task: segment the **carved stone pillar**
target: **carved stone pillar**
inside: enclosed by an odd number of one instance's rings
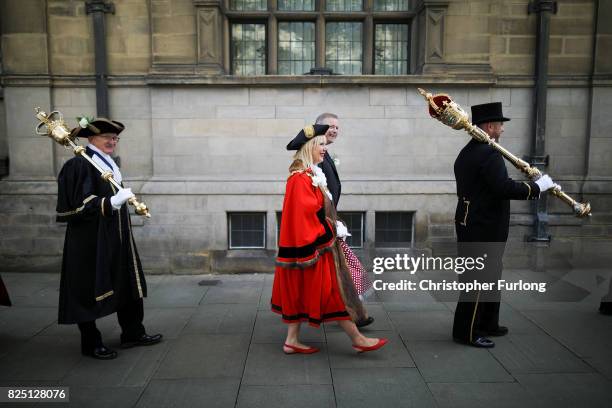
[[[223,61],[223,16],[221,10],[221,0],[192,0],[196,9],[197,33],[197,55],[198,71],[204,74],[224,74]]]
[[[431,73],[436,73],[445,71],[446,67],[444,48],[444,41],[445,19],[450,0],[420,0],[417,5],[416,9],[418,14],[418,29],[419,43],[417,63],[417,72],[426,74]]]

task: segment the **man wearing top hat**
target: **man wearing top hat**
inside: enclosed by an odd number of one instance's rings
[[[97,170],[83,157],[77,156],[65,162],[58,177],[57,222],[67,222],[61,274],[58,324],[77,324],[81,334],[81,354],[98,359],[114,359],[118,353],[104,345],[101,334],[96,327],[96,319],[116,312],[121,330],[121,348],[157,344],[162,338],[161,334],[148,336],[143,325],[143,298],[147,293],[146,283],[138,253],[133,237],[127,201],[134,196],[129,188],[118,189],[102,178]],[[101,168],[111,173],[116,181],[122,186],[122,173],[111,156],[115,149],[124,126],[119,122],[103,118],[96,119],[80,118],[79,125],[70,132],[75,137],[87,137],[89,143],[85,151]]]
[[[497,284],[502,272],[502,258],[509,231],[510,200],[533,200],[538,198],[540,194],[556,185],[547,174],[535,181],[519,182],[509,178],[503,157],[498,151],[486,143],[471,139],[459,154],[454,164],[458,201],[455,216],[455,226],[460,257],[485,257],[485,267],[483,271],[469,271],[458,275],[459,281],[472,282],[476,279],[480,282],[489,282]],[[455,341],[477,347],[493,347],[495,343],[486,336],[502,336],[508,333],[508,328],[499,325],[500,290],[461,292],[454,317],[453,336]],[[472,122],[483,130],[497,142],[504,131],[504,122],[511,120],[503,116],[501,102],[495,102],[472,106]]]

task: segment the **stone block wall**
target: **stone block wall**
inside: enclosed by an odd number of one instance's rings
[[[118,150],[126,183],[148,204],[154,217],[148,221],[134,215],[135,233],[144,261],[152,272],[203,272],[244,271],[245,265],[262,272],[267,271],[276,248],[276,213],[281,210],[284,184],[291,155],[284,147],[297,131],[325,110],[340,115],[340,137],[330,150],[340,160],[339,171],[344,185],[339,211],[365,212],[366,234],[363,256],[369,259],[377,252],[374,237],[376,211],[415,211],[415,247],[440,254],[452,252],[454,239],[453,216],[456,200],[452,166],[459,151],[469,139],[465,132],[452,130],[429,118],[422,100],[413,87],[351,86],[323,87],[128,87],[111,89],[110,95],[113,117],[127,124]],[[0,184],[4,205],[1,212],[9,214],[0,229],[3,233],[1,255],[7,268],[20,268],[36,259],[40,265],[58,265],[64,229],[53,221],[56,187],[53,178],[71,153],[47,139],[30,134],[34,122],[25,107],[38,97],[49,95],[43,90],[10,88],[11,113],[28,125],[14,129],[16,139],[11,144],[17,153],[27,151],[32,160],[16,160],[10,178]],[[549,103],[551,165],[548,170],[567,192],[579,198],[584,190],[587,136],[584,102],[588,89],[552,89]],[[501,143],[520,157],[530,152],[531,89],[447,87],[443,88],[462,106],[501,99],[508,121]],[[253,251],[228,251],[227,212],[265,212],[267,217],[267,250]],[[551,234],[565,236],[610,236],[610,219],[598,219],[592,227],[572,217],[567,207],[550,198]],[[49,97],[73,126],[76,116],[93,111],[96,93],[90,88],[54,88]],[[529,235],[530,213],[529,203],[513,202],[512,242],[520,248],[525,235]],[[590,192],[598,212],[612,212],[612,208],[599,207],[600,202],[610,204],[609,179],[594,184]],[[524,178],[514,169],[509,170],[516,179]],[[247,261],[255,255],[257,262]]]

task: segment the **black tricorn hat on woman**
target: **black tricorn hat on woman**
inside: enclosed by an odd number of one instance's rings
[[[475,105],[471,107],[472,117],[472,124],[479,125],[483,123],[494,122],[501,122],[510,121],[509,118],[504,117],[502,110],[502,102],[495,102],[491,103],[487,103],[483,104]]]
[[[86,117],[77,117],[79,125],[71,130],[71,137],[86,137],[95,136],[101,134],[112,133],[117,135],[123,131],[125,127],[122,123],[105,118],[100,117],[95,119]]]
[[[321,124],[316,124],[307,126],[303,129],[291,140],[287,146],[287,150],[298,150],[305,144],[315,136],[324,135],[327,131],[329,129],[329,125]]]

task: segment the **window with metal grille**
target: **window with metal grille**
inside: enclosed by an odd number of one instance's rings
[[[416,16],[415,2],[404,0],[278,0],[268,2],[264,0],[225,0],[228,7],[221,12],[229,20],[230,34],[230,65],[232,74],[241,76],[250,75],[300,75],[308,73],[315,68],[330,68],[334,74],[351,75],[373,74],[386,75],[410,75],[410,59],[411,25]]]
[[[388,75],[406,75],[408,71],[409,35],[409,28],[408,24],[375,24],[375,74]]]
[[[266,25],[257,23],[234,23],[231,27],[231,34],[232,42],[231,46],[232,62],[232,74],[245,76],[252,75],[262,75],[266,74]]]
[[[280,22],[278,25],[279,36],[278,41],[278,73],[282,75],[301,75],[310,71],[315,65],[315,22]]]
[[[267,0],[229,0],[231,10],[248,11],[262,11],[267,9]]]
[[[346,241],[349,246],[355,248],[362,248],[364,240],[365,234],[365,230],[364,225],[365,214],[361,212],[339,212],[338,215],[339,218],[346,223],[348,229],[351,236],[347,237]]]
[[[326,26],[326,66],[333,69],[334,73],[353,75],[358,75],[362,73],[362,60],[363,42],[362,23],[358,22],[329,22]]]
[[[378,247],[408,247],[412,245],[413,239],[413,228],[414,212],[376,212],[375,217],[375,245]]]
[[[255,212],[237,212],[228,214],[229,248],[233,249],[266,248],[266,214]]]

